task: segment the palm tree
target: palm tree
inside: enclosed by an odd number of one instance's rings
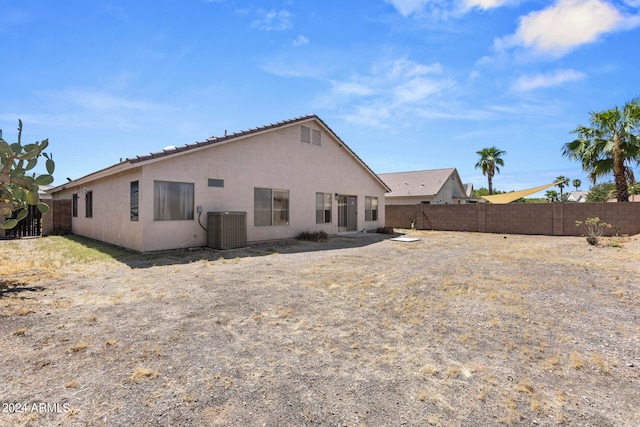
[[[483,175],[487,176],[488,180],[488,185],[489,195],[493,195],[492,179],[496,172],[500,172],[499,166],[504,166],[504,161],[501,156],[505,155],[506,151],[500,150],[494,146],[490,148],[484,148],[476,153],[481,157],[475,166],[475,168],[481,168]]]
[[[599,112],[590,112],[590,121],[591,127],[581,125],[571,132],[578,134],[578,139],[564,145],[562,155],[582,162],[583,171],[589,172],[589,177],[595,185],[596,178],[613,173],[616,189],[616,197],[619,202],[629,202],[628,182],[635,182],[632,167],[628,164],[632,162],[640,163],[640,138],[637,132],[640,121],[640,100],[634,99],[625,104],[622,109],[617,107]]]
[[[572,182],[572,184],[575,188],[577,192],[578,190],[581,185],[581,180],[579,179],[575,179]]]
[[[560,200],[562,200],[563,196],[563,188],[568,185],[569,180],[570,179],[564,176],[559,176],[555,179],[557,183],[556,185],[560,190]]]
[[[547,190],[545,194],[546,199],[550,202],[555,202],[559,200],[557,191],[553,190]]]

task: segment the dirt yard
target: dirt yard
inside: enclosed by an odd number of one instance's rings
[[[0,426],[127,426],[426,426],[640,426],[640,236],[611,240],[593,248],[582,238],[439,232],[416,232],[419,241],[408,243],[390,241],[391,236],[333,237],[326,243],[287,241],[228,251],[199,250],[136,254],[82,239],[54,238],[0,242],[0,344],[3,352],[0,368]]]

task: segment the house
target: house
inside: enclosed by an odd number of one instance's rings
[[[472,183],[467,183],[463,184],[464,188],[465,188],[465,192],[467,199],[466,201],[465,199],[465,203],[478,203],[482,200],[481,199],[480,197],[474,197],[474,188]]]
[[[629,202],[640,202],[640,195],[629,194]],[[612,203],[613,203],[617,202],[617,198],[615,197],[612,198],[606,201]]]
[[[458,173],[455,168],[441,169],[379,174],[379,176],[391,190],[385,197],[386,205],[440,204],[464,204],[470,201],[468,194],[469,188],[463,184]]]
[[[571,202],[577,202],[581,203],[586,202],[587,195],[590,193],[586,191],[572,191],[567,193],[566,194],[566,201]]]
[[[53,199],[70,199],[72,204],[71,228],[74,233],[139,251],[150,251],[203,246],[208,244],[207,212],[229,211],[246,213],[246,239],[247,243],[291,238],[304,231],[324,231],[329,234],[345,231],[375,230],[385,226],[384,195],[390,188],[315,114],[273,124],[177,147],[167,147],[161,151],[129,159],[52,189]]]

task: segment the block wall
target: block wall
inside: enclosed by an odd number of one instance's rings
[[[550,203],[528,204],[515,203],[504,205],[478,204],[456,205],[386,205],[386,227],[410,228],[412,221],[415,219],[417,229],[426,230],[461,231],[515,234],[556,235],[569,235],[578,236],[583,234],[583,230],[575,225],[575,221],[583,221],[588,218],[597,217],[613,226],[606,234],[613,235],[616,231],[621,234],[634,235],[640,233],[640,203]]]

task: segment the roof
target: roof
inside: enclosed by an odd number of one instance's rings
[[[392,197],[433,196],[437,195],[454,172],[457,177],[457,172],[455,168],[440,169],[404,172],[379,174],[379,176],[387,185],[392,190],[385,197]],[[463,192],[466,189],[462,188]]]
[[[466,196],[470,198],[473,197],[473,184],[471,183],[464,183],[463,185],[465,189]]]
[[[567,195],[567,200],[574,201],[585,201],[587,196],[590,193],[587,191],[573,191],[566,193]]]
[[[138,167],[141,163],[149,161],[160,160],[181,154],[185,152],[204,147],[227,143],[242,139],[246,137],[299,123],[315,120],[329,133],[336,139],[342,148],[350,155],[376,179],[383,188],[389,190],[388,186],[373,171],[360,157],[355,154],[339,136],[322,120],[316,114],[311,114],[238,132],[227,134],[219,137],[213,136],[204,140],[180,146],[171,146],[159,151],[137,156],[133,158],[128,158],[121,162],[58,186],[51,189],[49,192],[52,193],[63,190],[70,185],[75,185],[81,182],[86,182],[123,171],[134,167]]]

